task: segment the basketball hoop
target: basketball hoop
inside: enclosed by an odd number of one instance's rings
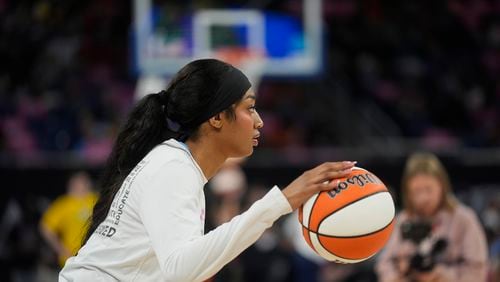
[[[218,59],[228,63],[241,70],[249,79],[252,84],[253,89],[257,92],[264,68],[266,63],[265,56],[262,52],[257,51],[246,48],[238,47],[226,47],[222,48],[218,48],[215,52],[215,57]]]

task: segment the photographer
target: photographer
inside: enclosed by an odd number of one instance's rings
[[[376,270],[380,281],[486,281],[487,269],[487,248],[485,235],[477,217],[471,209],[457,201],[453,194],[448,176],[443,166],[435,155],[424,153],[419,153],[411,156],[407,161],[402,181],[402,196],[404,208],[397,217],[397,223],[392,236],[385,249],[377,260]]]

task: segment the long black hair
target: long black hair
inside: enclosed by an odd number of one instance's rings
[[[95,205],[83,243],[87,241],[97,228],[106,218],[114,197],[120,188],[124,180],[132,170],[153,148],[166,140],[172,138],[182,141],[189,139],[195,140],[199,137],[198,130],[203,120],[199,121],[200,113],[204,113],[218,99],[214,99],[223,84],[227,84],[227,73],[234,72],[234,68],[230,65],[214,59],[204,59],[191,62],[184,67],[174,76],[166,90],[155,94],[150,94],[141,99],[131,112],[119,133],[109,157],[100,182],[100,197]],[[234,107],[227,107],[223,109],[230,117],[234,117]]]

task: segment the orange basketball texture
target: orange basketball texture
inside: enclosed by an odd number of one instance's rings
[[[335,189],[318,193],[311,198],[299,208],[299,220],[302,226],[302,233],[309,246],[318,254],[328,260],[343,263],[355,263],[369,258],[377,253],[385,244],[391,235],[394,225],[395,208],[392,198],[386,187],[380,179],[370,172],[364,169],[355,167],[349,176],[342,178]]]

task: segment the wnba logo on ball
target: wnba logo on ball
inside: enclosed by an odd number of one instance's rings
[[[370,173],[364,173],[366,174],[361,174],[355,175],[346,179],[346,180],[341,182],[333,189],[327,192],[328,195],[332,198],[333,198],[343,190],[347,189],[350,186],[355,186],[361,188],[363,188],[366,184],[370,183],[377,184],[384,184],[376,176]]]

